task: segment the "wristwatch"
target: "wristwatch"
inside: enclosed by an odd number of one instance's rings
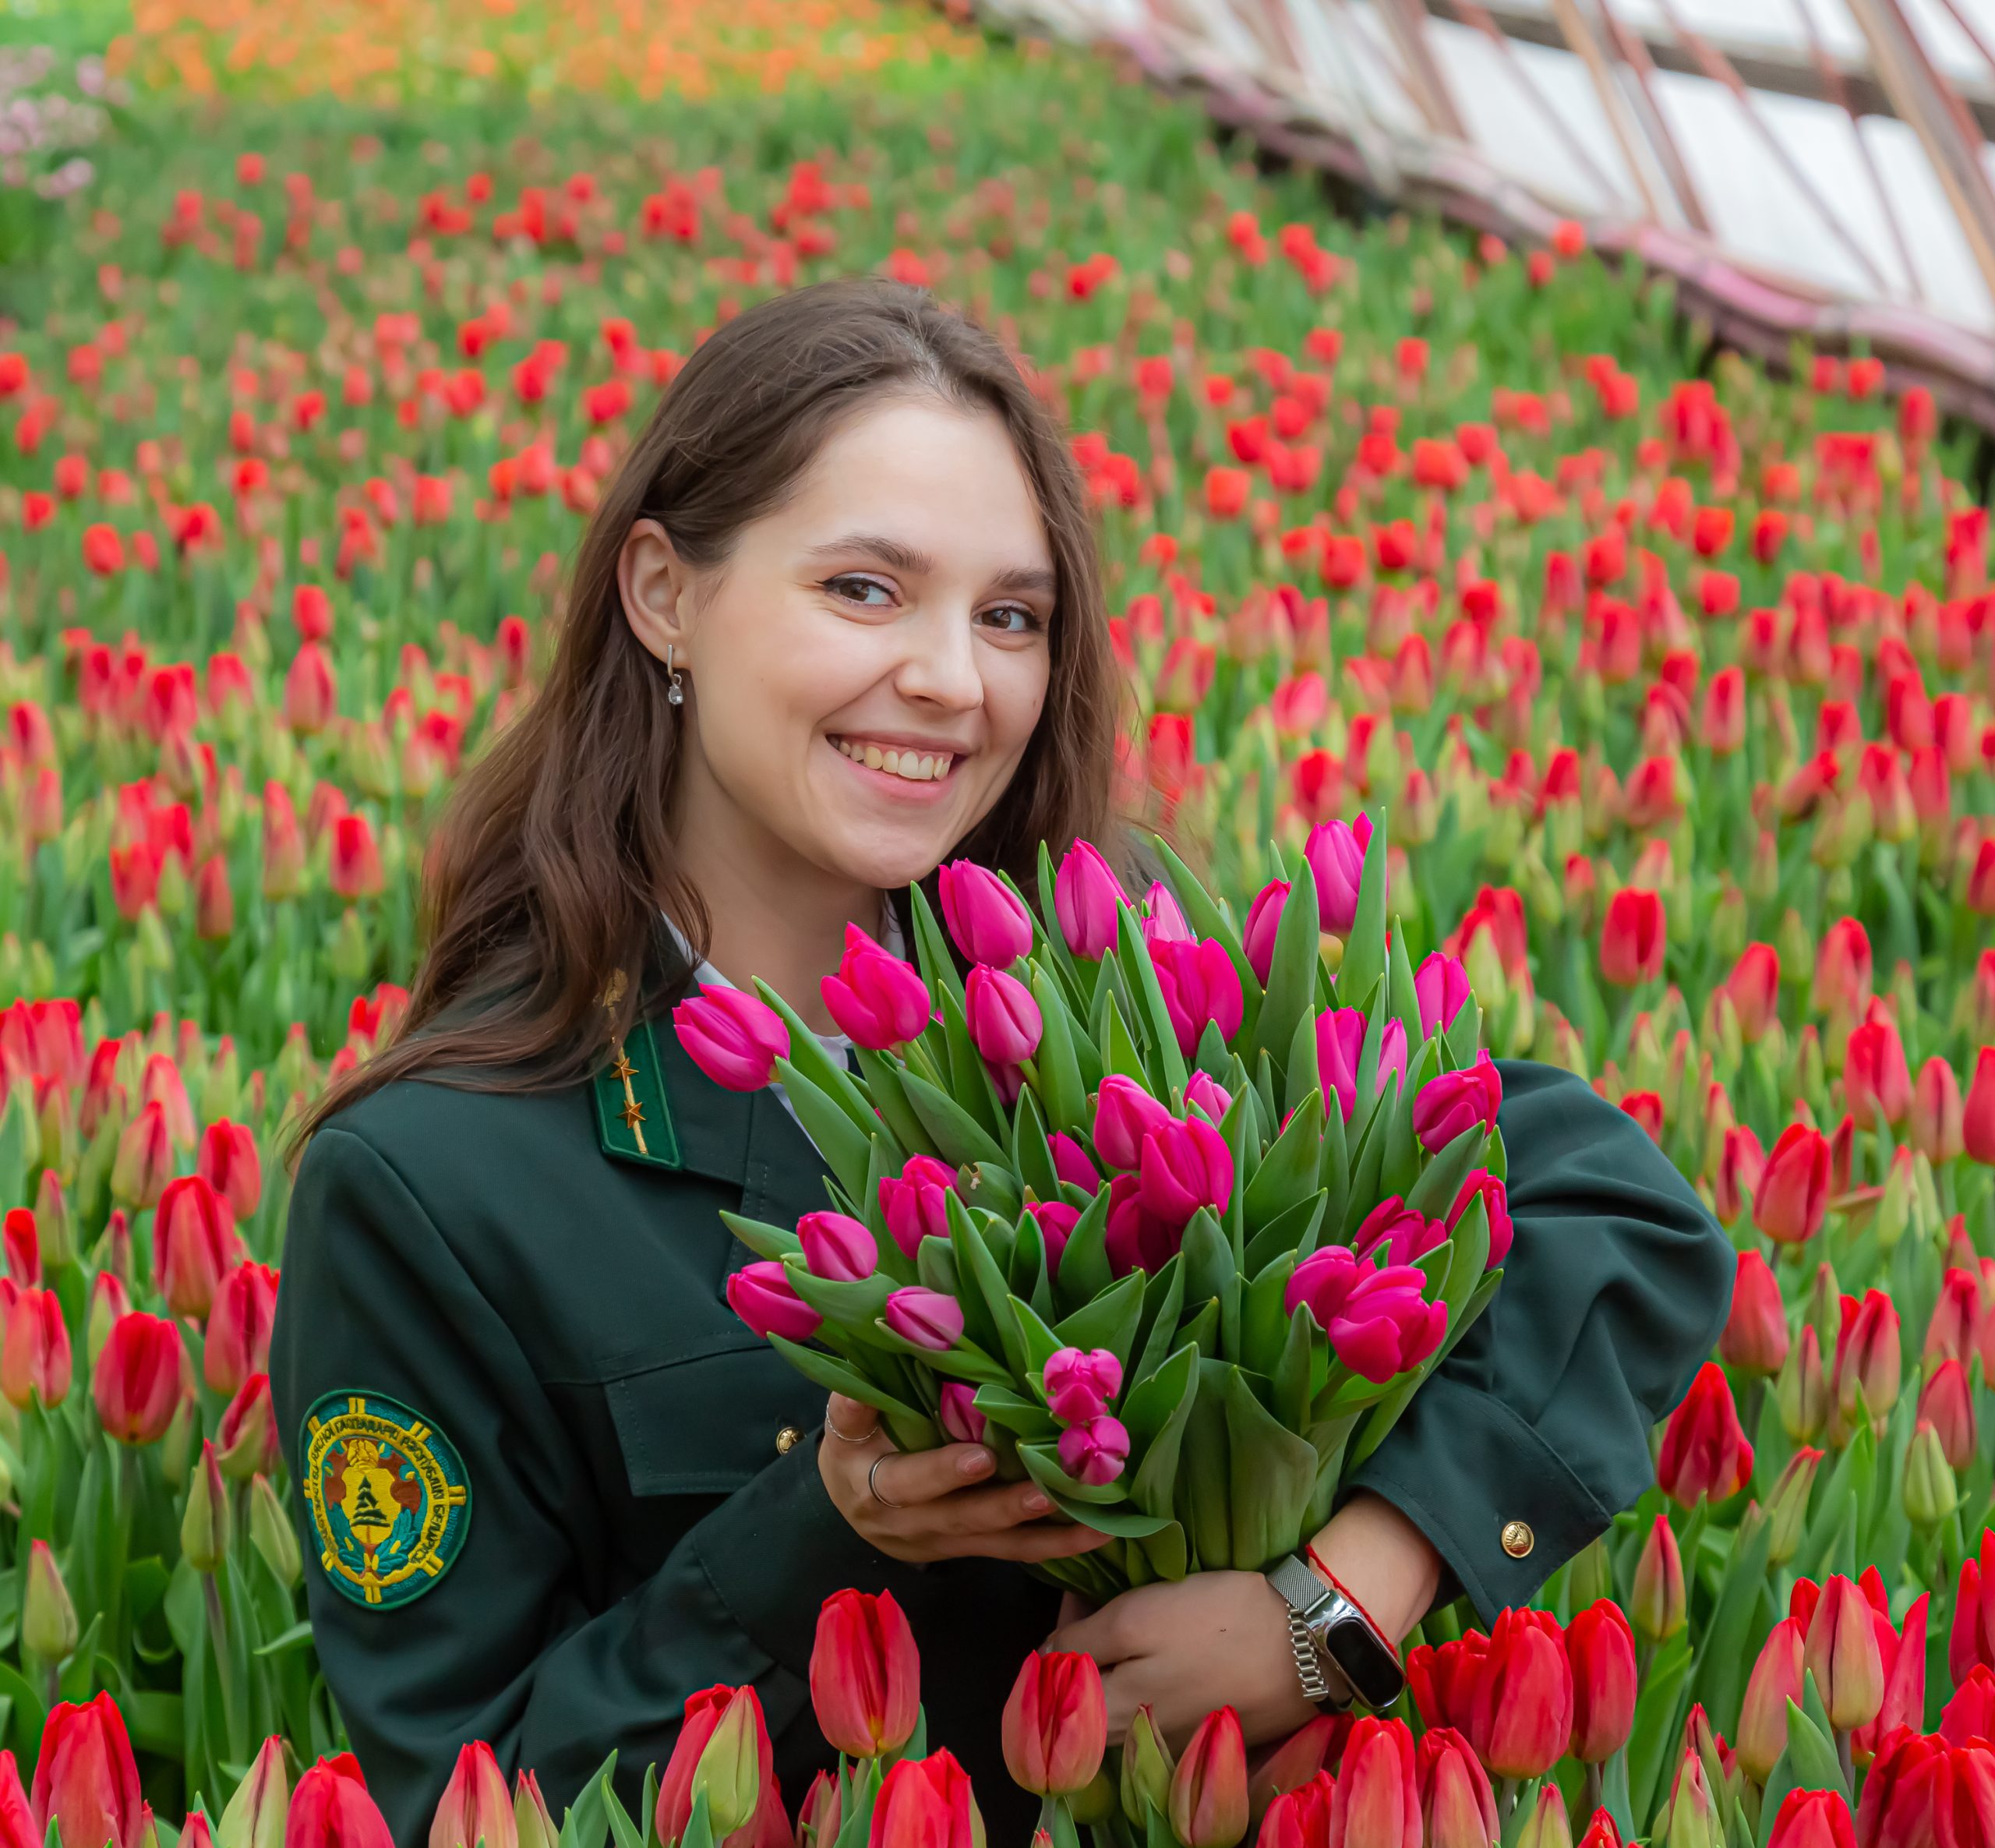
[[[1291,1554],[1266,1571],[1266,1578],[1289,1606],[1291,1634],[1305,1696],[1321,1705],[1329,1701],[1334,1681],[1340,1680],[1363,1706],[1375,1712],[1390,1707],[1404,1688],[1405,1677],[1396,1652],[1364,1610],[1337,1587],[1326,1582],[1301,1556]],[[1315,1660],[1305,1667],[1305,1638]]]

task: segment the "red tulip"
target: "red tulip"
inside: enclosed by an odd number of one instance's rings
[[[1266,1811],[1255,1848],[1327,1848],[1335,1781],[1329,1772],[1319,1770],[1301,1783],[1276,1794]]]
[[[1934,1367],[1920,1394],[1915,1423],[1930,1424],[1934,1428],[1947,1463],[1957,1473],[1966,1471],[1975,1460],[1979,1446],[1973,1397],[1962,1362],[1950,1357]]]
[[[1748,1044],[1755,1044],[1778,1016],[1780,970],[1778,954],[1773,946],[1761,942],[1749,944],[1739,956],[1725,984],[1739,1019],[1742,1039]]]
[[[1605,981],[1616,986],[1633,987],[1657,978],[1661,973],[1666,946],[1666,924],[1662,900],[1657,892],[1627,886],[1613,895],[1608,903],[1603,924],[1600,952],[1601,975]]]
[[[272,779],[266,783],[262,806],[263,891],[267,898],[277,899],[295,896],[302,885],[306,857],[306,845],[291,797],[284,785]]]
[[[1332,1798],[1328,1848],[1421,1848],[1422,1814],[1414,1746],[1410,1728],[1402,1721],[1365,1715],[1355,1723],[1348,1739]]]
[[[1246,1754],[1243,1733],[1235,1711],[1230,1705],[1209,1714],[1199,1723],[1171,1776],[1167,1807],[1173,1833],[1183,1848],[1232,1848],[1245,1837],[1248,1822]]]
[[[1464,1737],[1453,1729],[1437,1726],[1421,1737],[1415,1753],[1415,1780],[1427,1848],[1491,1848],[1499,1840],[1500,1831],[1495,1797],[1488,1776]]]
[[[1964,1744],[1975,1739],[1995,1739],[1995,1673],[1977,1663],[1944,1708],[1939,1731],[1951,1744]]]
[[[1747,1684],[1735,1746],[1739,1760],[1757,1783],[1763,1785],[1788,1744],[1787,1702],[1801,1703],[1803,1697],[1805,1625],[1789,1617],[1775,1623],[1762,1648]]]
[[[260,1373],[251,1375],[225,1408],[214,1436],[225,1473],[233,1480],[245,1483],[256,1475],[274,1475],[282,1462],[268,1376]]]
[[[1826,1212],[1830,1179],[1830,1150],[1827,1139],[1810,1125],[1792,1122],[1781,1131],[1753,1192],[1753,1223],[1775,1242],[1793,1245],[1804,1242],[1820,1230]]]
[[[1965,1150],[1970,1158],[1985,1165],[1995,1165],[1995,1046],[1984,1045],[1978,1051],[1973,1078],[1963,1109],[1962,1133]]]
[[[835,1748],[853,1758],[874,1758],[899,1750],[913,1733],[920,1706],[920,1660],[910,1627],[891,1592],[874,1595],[849,1589],[834,1593],[822,1606],[810,1668],[811,1697],[820,1730]]]
[[[385,890],[385,878],[372,824],[363,813],[349,813],[340,816],[334,822],[329,864],[329,882],[335,895],[348,900],[376,896]]]
[[[1901,1041],[1894,1025],[1886,1017],[1867,1019],[1851,1030],[1846,1045],[1844,1088],[1849,1112],[1859,1129],[1870,1129],[1881,1123],[1894,1125],[1904,1121],[1912,1106],[1912,1083]]]
[[[1424,1726],[1430,1729],[1446,1727],[1467,1737],[1473,1717],[1476,1685],[1488,1648],[1488,1638],[1472,1629],[1459,1640],[1439,1645],[1419,1645],[1407,1653],[1405,1665],[1407,1679]]]
[[[1584,1836],[1578,1844],[1578,1848],[1623,1848],[1622,1839],[1609,1812],[1603,1808],[1596,1810]]]
[[[1767,1156],[1757,1134],[1749,1125],[1732,1125],[1725,1130],[1718,1171],[1714,1183],[1714,1205],[1718,1217],[1728,1227],[1733,1224],[1756,1194],[1764,1174]]]
[[[706,1793],[715,1842],[722,1848],[764,1848],[772,1819],[784,1836],[788,1827],[775,1784],[772,1752],[758,1698],[753,1688],[717,1685],[687,1697],[674,1747],[660,1779],[653,1821],[659,1842],[675,1844],[685,1832],[697,1790]]]
[[[1880,1425],[1898,1400],[1901,1378],[1900,1319],[1894,1304],[1884,1291],[1873,1288],[1866,1291],[1861,1302],[1847,1295],[1841,1297],[1841,1319],[1831,1378],[1831,1402],[1836,1415],[1846,1426],[1856,1421],[1859,1397],[1873,1425]]]
[[[489,1745],[481,1740],[463,1745],[433,1819],[429,1837],[429,1848],[519,1848],[519,1833],[506,1779]]]
[[[109,1844],[111,1848],[137,1848],[143,1809],[137,1770],[123,1718],[108,1691],[85,1704],[58,1703],[50,1712],[44,1726],[30,1796],[37,1837],[55,1821],[65,1843]]]
[[[233,1395],[253,1373],[267,1373],[279,1276],[274,1267],[247,1260],[225,1274],[217,1288],[204,1337],[203,1377],[217,1393]]]
[[[839,1782],[827,1771],[820,1770],[814,1779],[798,1814],[794,1839],[799,1848],[832,1848],[842,1825],[842,1803]]]
[[[1776,1815],[1767,1848],[1857,1848],[1855,1827],[1847,1800],[1839,1791],[1792,1790],[1786,1794]]]
[[[0,1391],[13,1406],[25,1410],[35,1398],[47,1409],[60,1405],[68,1396],[73,1374],[71,1345],[61,1302],[53,1289],[30,1288],[20,1291],[5,1313],[4,1348],[0,1350]]]
[[[283,704],[284,722],[290,730],[305,736],[324,731],[337,712],[337,691],[332,665],[323,648],[314,641],[302,644],[286,673]]]
[[[1105,1700],[1099,1670],[1093,1657],[1082,1653],[1034,1652],[1024,1662],[1002,1713],[1002,1744],[1007,1768],[1020,1787],[1040,1796],[1072,1794],[1086,1788],[1100,1771],[1107,1744]]]
[[[1789,1345],[1789,1333],[1780,1286],[1771,1269],[1757,1250],[1749,1250],[1739,1254],[1730,1315],[1719,1341],[1719,1356],[1726,1364],[1750,1375],[1770,1376],[1778,1373],[1785,1361]]]
[[[93,1394],[99,1419],[105,1429],[119,1442],[134,1446],[154,1442],[164,1435],[187,1388],[187,1361],[178,1327],[170,1320],[135,1311],[117,1318],[92,1370]]]
[[[1544,1611],[1507,1609],[1500,1613],[1492,1631],[1488,1652],[1478,1677],[1470,1735],[1479,1758],[1497,1777],[1517,1778],[1540,1776],[1563,1756],[1573,1733],[1574,1708],[1573,1676],[1556,1620]]]
[[[111,1189],[114,1196],[140,1211],[157,1205],[172,1176],[175,1163],[171,1131],[164,1104],[157,1099],[144,1103],[120,1136],[112,1165]]]
[[[202,1320],[208,1316],[223,1274],[242,1257],[242,1249],[228,1204],[208,1181],[198,1174],[175,1178],[162,1190],[154,1224],[154,1270],[157,1284],[174,1313]]]
[[[1846,917],[1834,922],[1823,935],[1818,949],[1810,999],[1814,1010],[1827,1014],[1832,1019],[1854,1023],[1863,1013],[1872,992],[1873,958],[1867,933],[1859,920]]]
[[[369,1791],[357,1759],[348,1752],[320,1759],[302,1776],[292,1794],[284,1829],[284,1848],[394,1848],[392,1836]]]
[[[1884,1695],[1876,1718],[1856,1730],[1851,1741],[1855,1762],[1861,1765],[1871,1761],[1881,1743],[1903,1726],[1920,1730],[1924,1723],[1928,1608],[1930,1594],[1923,1594],[1908,1607],[1902,1631],[1894,1631],[1886,1610],[1877,1609],[1873,1600],[1873,1622],[1884,1667]]]
[[[1183,1227],[1203,1207],[1223,1212],[1232,1196],[1235,1177],[1233,1157],[1223,1136],[1215,1126],[1196,1117],[1183,1121],[1169,1119],[1146,1136],[1140,1156],[1140,1200],[1144,1210],[1160,1221],[1174,1227]]]
[[[878,1200],[890,1234],[904,1255],[914,1259],[923,1238],[950,1236],[946,1202],[956,1177],[955,1169],[935,1157],[919,1155],[909,1157],[899,1176],[884,1176],[878,1183]]]
[[[41,1848],[44,1832],[36,1825],[27,1794],[23,1790],[12,1751],[0,1750],[0,1848]]]
[[[983,1848],[985,1831],[966,1774],[950,1752],[941,1750],[922,1760],[900,1759],[888,1770],[874,1804],[867,1848]]]
[[[1575,1614],[1563,1635],[1572,1676],[1573,1711],[1570,1754],[1584,1763],[1602,1763],[1625,1745],[1633,1728],[1637,1682],[1634,1637],[1628,1617],[1617,1603],[1605,1598]]]
[[[1656,1515],[1637,1562],[1632,1588],[1631,1617],[1644,1636],[1654,1644],[1665,1641],[1684,1627],[1687,1613],[1687,1595],[1680,1549],[1666,1514]]]
[[[1937,1736],[1923,1736],[1908,1727],[1884,1743],[1866,1776],[1858,1810],[1856,1838],[1864,1848],[1962,1848],[1952,1829],[1954,1748]]]
[[[1194,1055],[1208,1025],[1216,1025],[1222,1038],[1229,1041],[1238,1032],[1243,1019],[1244,1000],[1239,976],[1227,952],[1215,938],[1189,942],[1159,939],[1149,945],[1160,991],[1180,1049],[1188,1059]]]
[[[1927,1360],[1947,1357],[1965,1362],[1976,1352],[1979,1331],[1983,1320],[1980,1279],[1973,1271],[1954,1265],[1944,1273],[1939,1298],[1929,1321],[1923,1352]]]
[[[1876,1718],[1884,1699],[1884,1667],[1870,1605],[1854,1581],[1838,1574],[1827,1580],[1807,1629],[1803,1662],[1820,1689],[1831,1723],[1839,1730],[1852,1730]]]
[[[1686,1509],[1702,1499],[1721,1502],[1739,1493],[1751,1477],[1754,1450],[1741,1428],[1731,1389],[1720,1367],[1707,1361],[1700,1370],[1686,1397],[1671,1415],[1665,1429],[1657,1467],[1657,1479],[1666,1493]]]
[[[1979,1556],[1964,1559],[1960,1571],[1948,1652],[1949,1673],[1956,1686],[1961,1684],[1977,1664],[1995,1670],[1995,1528],[1984,1529],[1979,1540]]]
[[[1965,1150],[1964,1104],[1953,1069],[1946,1060],[1935,1054],[1922,1065],[1914,1086],[1912,1102],[1912,1134],[1913,1143],[1937,1168],[1957,1158]]]

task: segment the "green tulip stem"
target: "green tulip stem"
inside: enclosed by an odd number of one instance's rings
[[[1498,1792],[1499,1821],[1506,1825],[1515,1811],[1521,1785],[1520,1780],[1513,1777],[1506,1777],[1499,1779]]]
[[[248,1756],[248,1744],[243,1723],[240,1691],[236,1684],[217,1574],[210,1572],[200,1574],[216,1671],[221,1693],[224,1726],[231,1754],[239,1762]]]
[[[1852,1732],[1848,1729],[1835,1727],[1834,1733],[1835,1748],[1845,1790],[1855,1790],[1856,1787],[1853,1758]]]
[[[1600,1763],[1589,1761],[1584,1764],[1581,1807],[1582,1818],[1589,1819],[1601,1807],[1604,1791],[1603,1767]]]

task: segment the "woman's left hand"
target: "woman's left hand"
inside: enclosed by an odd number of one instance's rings
[[[1313,1718],[1318,1710],[1302,1695],[1283,1599],[1259,1573],[1214,1571],[1128,1591],[1094,1613],[1064,1623],[1046,1645],[1050,1649],[1090,1653],[1101,1668],[1110,1740],[1121,1741],[1138,1707],[1146,1705],[1174,1750],[1180,1747],[1205,1714],[1223,1705],[1234,1707],[1249,1746],[1287,1737]]]

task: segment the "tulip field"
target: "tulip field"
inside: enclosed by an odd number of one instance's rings
[[[634,37],[609,4],[91,4],[0,19],[0,75],[38,127],[0,172],[0,1847],[387,1843],[314,1658],[266,1366],[284,1230],[286,1132],[322,1085],[396,1032],[415,962],[423,840],[461,770],[532,697],[559,633],[564,571],[604,481],[702,334],[771,291],[853,270],[925,284],[996,329],[1064,417],[1096,504],[1128,702],[1122,794],[1245,922],[1254,895],[1327,823],[1389,818],[1388,898],[1412,963],[1444,951],[1466,966],[1490,1051],[1570,1067],[1638,1122],[1697,1186],[1739,1249],[1730,1323],[1657,1446],[1658,1483],[1520,1612],[1441,1609],[1411,1641],[1409,1696],[1386,1717],[1318,1722],[1253,1772],[1228,1712],[1187,1740],[1107,1739],[1091,1667],[1029,1662],[1006,1718],[1006,1762],[1043,1802],[1052,1848],[1915,1848],[1995,1842],[1995,588],[1971,440],[1867,356],[1799,354],[1781,377],[1709,347],[1661,288],[1591,255],[1579,226],[1530,251],[1399,216],[1343,219],[1310,174],[1277,171],[1090,54],[997,38],[911,0],[665,7]],[[656,1786],[592,1787],[566,1818],[468,1745],[430,1836],[433,1847],[970,1848],[973,1806],[961,1773],[915,1723],[916,1664],[895,1612],[832,1602],[816,1713],[842,1771],[776,1800],[753,1692],[700,1695]]]

